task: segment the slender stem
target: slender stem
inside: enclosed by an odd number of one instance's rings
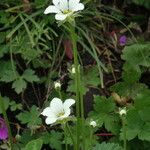
[[[59,93],[59,97],[62,101],[62,97],[61,90],[59,89],[57,89],[58,95]]]
[[[68,150],[67,137],[67,129],[66,131],[67,127],[66,129],[66,123],[62,124],[62,127],[64,131],[64,135],[65,145],[65,150]]]
[[[80,125],[80,96],[79,87],[80,89],[79,80],[79,74],[78,65],[79,67],[78,63],[79,65],[78,61],[77,48],[77,37],[75,31],[75,27],[71,25],[70,26],[70,32],[73,48],[74,61],[75,69],[75,73],[76,71],[75,76],[75,81],[76,97],[76,113],[77,119],[76,134],[77,134],[76,141],[76,148],[74,149],[79,150],[80,148],[79,149],[79,144],[80,142],[79,143],[80,131],[79,133]]]
[[[70,28],[71,30],[70,31],[73,48],[74,61],[75,69],[75,73],[76,71],[75,76],[75,80],[76,94],[76,114],[79,119],[80,116],[80,102],[79,87],[79,79],[78,81],[79,77],[79,72],[78,65],[79,67],[78,58],[77,43],[77,37],[75,31],[75,27],[71,25]]]
[[[67,137],[66,124],[65,125],[64,129],[65,135],[65,149],[68,150]]]
[[[72,142],[75,147],[76,143],[74,140],[73,135],[68,124],[69,123],[66,123],[66,127],[68,131],[71,138]]]
[[[123,131],[123,138],[124,146],[124,150],[127,150],[127,146],[126,133],[126,119],[123,115],[122,119]]]
[[[10,146],[11,148],[12,146],[13,141],[11,140],[13,140],[11,130],[9,123],[9,122],[6,111],[5,109],[3,100],[1,96],[0,97],[0,105],[2,110],[3,116],[7,126],[9,134],[9,138]]]
[[[85,144],[84,131],[83,133],[84,127],[84,102],[82,90],[81,88],[82,88],[81,82],[81,78],[80,67],[79,69],[79,73],[78,78],[79,82],[80,86],[79,84],[80,98],[80,103],[81,117],[81,125],[82,137],[83,145],[82,143],[83,150],[85,150]]]

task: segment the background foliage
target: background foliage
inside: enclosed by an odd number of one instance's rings
[[[136,0],[110,1],[104,0],[98,1],[84,0],[86,8],[77,20],[76,31],[78,35],[78,48],[81,67],[82,88],[85,98],[85,108],[86,114],[85,133],[87,136],[87,149],[99,150],[103,149],[114,150],[120,150],[123,140],[122,126],[121,119],[118,112],[118,107],[127,107],[126,124],[128,150],[148,150],[150,146],[150,119],[149,115],[150,99],[150,80],[149,76],[150,72],[150,64],[149,19],[150,2],[147,0]],[[47,0],[34,0],[30,1],[26,0],[1,0],[0,4],[0,87],[1,97],[3,98],[8,115],[11,114],[9,118],[13,132],[14,141],[14,150],[36,150],[49,147],[52,149],[60,150],[64,148],[64,136],[62,131],[57,127],[48,127],[43,123],[40,117],[40,113],[43,108],[48,105],[52,97],[58,96],[58,93],[54,90],[53,81],[60,80],[62,84],[62,95],[64,99],[69,96],[74,97],[75,90],[73,76],[70,72],[73,62],[70,39],[67,32],[63,27],[59,28],[56,23],[53,15],[44,15],[43,12],[50,2]],[[127,36],[127,43],[123,47],[119,43],[119,38],[123,35]],[[96,120],[98,125],[95,129],[89,127],[89,119]],[[105,137],[97,136],[100,132],[111,133],[112,136]],[[1,143],[1,148],[8,149],[7,145]],[[70,138],[68,136],[68,144],[72,145]],[[100,87],[104,81],[104,90]],[[93,135],[92,141],[90,138],[91,131]],[[71,128],[75,135],[74,127]],[[0,107],[0,114],[2,113]]]

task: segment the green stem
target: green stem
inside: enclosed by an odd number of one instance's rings
[[[13,141],[11,130],[9,123],[9,122],[6,111],[5,109],[3,100],[1,96],[0,97],[0,104],[3,115],[5,121],[8,129],[9,135],[10,148],[12,148],[12,143],[13,143],[12,139]]]
[[[59,95],[59,97],[62,101],[62,96],[61,91],[59,88],[57,91]]]
[[[65,126],[65,149],[68,150],[67,138],[66,125]]]
[[[67,135],[66,124],[67,123],[63,124],[62,125],[64,132],[65,145],[65,150],[68,150],[67,137]]]
[[[76,146],[75,147],[76,143],[74,140],[73,135],[68,124],[69,123],[66,123],[66,127],[68,131],[71,138],[72,142],[74,146],[75,148]]]
[[[83,145],[82,143],[83,150],[85,150],[85,139],[84,135],[85,137],[83,130],[84,132],[84,104],[83,93],[80,91],[82,91],[81,87],[82,88],[81,82],[81,78],[80,67],[79,69],[79,76],[78,74],[79,79],[78,77],[79,83],[80,84],[79,87],[80,94],[79,92],[80,96],[80,103],[81,117],[81,125],[82,137]]]
[[[127,150],[127,146],[126,133],[126,120],[124,116],[122,118],[123,132],[123,140],[124,146],[124,150]]]
[[[77,37],[75,31],[75,27],[71,25],[70,26],[70,32],[73,48],[74,61],[75,69],[75,81],[76,97],[76,113],[77,119],[76,134],[77,134],[76,141],[76,148],[74,149],[78,150],[80,149],[79,147],[80,143],[79,140],[80,134],[79,129],[80,131],[80,94],[79,90],[80,86],[79,81],[79,74],[78,65],[79,67],[78,59],[77,44]]]

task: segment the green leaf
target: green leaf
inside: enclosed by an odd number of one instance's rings
[[[150,1],[148,0],[132,0],[135,4],[143,6],[149,9],[150,9]]]
[[[148,87],[144,84],[140,83],[134,83],[130,84],[127,82],[119,82],[115,84],[116,85],[111,86],[110,90],[117,93],[121,96],[123,96],[128,97],[133,99],[142,91],[146,90],[147,88]]]
[[[8,97],[1,97],[4,103],[4,107],[6,111],[7,110],[9,106],[10,101]],[[2,110],[0,106],[0,114],[2,114]]]
[[[22,92],[26,87],[27,85],[25,81],[24,81],[22,77],[19,77],[18,79],[13,82],[12,87],[12,88],[16,89],[15,90],[18,94]]]
[[[102,96],[95,96],[94,99],[94,110],[91,112],[90,112],[89,116],[93,119],[97,121],[99,127],[101,127],[104,123],[105,128],[109,131],[114,132],[112,133],[118,134],[120,129],[120,124],[119,126],[120,119],[118,114],[116,113],[115,112],[116,106],[114,101],[112,97],[107,98]]]
[[[7,70],[7,72],[5,72],[5,73],[1,79],[1,81],[6,82],[6,83],[11,82],[15,80],[16,80],[17,77],[15,73],[11,70]]]
[[[10,82],[11,82],[17,79],[18,73],[16,71],[15,64],[13,67],[15,68],[12,68],[12,65],[10,61],[1,61],[0,64],[1,69],[0,70],[0,80],[7,83]]]
[[[61,147],[62,143],[61,138],[62,140],[62,133],[54,131],[51,131],[51,135],[50,144],[51,148],[58,150],[59,150],[63,149]]]
[[[139,139],[149,141],[150,143],[150,122],[147,122],[142,128],[140,133],[138,135]]]
[[[111,97],[107,99],[106,97],[102,96],[94,96],[94,110],[98,112],[99,113],[109,113],[113,112],[115,108],[115,104],[112,98]]]
[[[93,66],[88,68],[87,67],[84,71],[84,72],[81,73],[81,84],[80,89],[81,87],[81,92],[82,92],[84,96],[89,89],[89,87],[96,87],[100,84],[100,80],[98,76],[99,76],[99,72],[98,71],[97,66]],[[73,77],[69,77],[73,80],[70,80],[69,85],[67,91],[71,92],[75,92],[75,84],[74,79]]]
[[[45,1],[41,0],[34,0],[35,4],[37,8],[43,7],[47,2],[46,0]]]
[[[143,123],[137,110],[133,108],[131,109],[127,112],[126,120],[127,120],[126,134],[126,138],[129,140],[132,140],[133,139],[137,136],[141,129],[143,125]],[[123,140],[123,131],[121,130],[120,138]]]
[[[147,43],[143,44],[134,44],[130,46],[126,46],[123,51],[122,59],[126,61],[133,67],[137,68],[141,66],[150,67],[150,43]],[[137,71],[139,71],[138,69]]]
[[[123,67],[123,70],[122,77],[125,82],[131,84],[136,82],[140,79],[141,75],[141,69],[140,71],[139,67],[135,67],[131,66],[128,62],[126,62]]]
[[[30,111],[26,111],[22,112],[16,116],[19,121],[21,121],[22,124],[27,124],[27,126],[31,129],[35,129],[40,126],[42,122],[40,117],[39,116],[40,114],[38,108],[36,106],[32,106]]]
[[[34,73],[36,72],[32,71],[34,70],[28,69],[26,70],[25,70],[22,76],[26,81],[31,82],[35,82],[39,81],[38,75],[37,77]]]
[[[142,120],[146,122],[148,122],[149,121],[150,123],[150,117],[149,113],[150,115],[150,111],[149,107],[145,107],[147,106],[143,107],[143,109],[139,111],[139,114]]]
[[[43,143],[42,139],[35,139],[37,140],[33,140],[28,143],[25,148],[25,150],[41,150]]]
[[[0,45],[0,57],[1,59],[4,55],[5,54],[9,51],[9,46],[7,45]],[[0,40],[1,40],[1,39],[0,38]]]
[[[137,109],[140,110],[141,110],[145,107],[150,107],[150,98],[149,100],[150,96],[150,90],[146,89],[142,91],[138,93],[138,94],[134,100],[134,104]]]
[[[10,103],[10,107],[11,111],[22,110],[22,104],[19,103],[18,105],[15,101],[11,101]]]
[[[64,135],[60,132],[57,132],[53,130],[49,133],[44,133],[41,138],[43,140],[44,144],[49,144],[50,147],[56,150],[62,150],[62,135]]]
[[[104,143],[98,144],[92,149],[95,150],[123,150],[123,148],[118,145],[120,144],[112,143],[108,143],[102,142]]]

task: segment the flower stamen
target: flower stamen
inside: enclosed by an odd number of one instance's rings
[[[64,111],[59,113],[58,112],[57,117],[61,117],[66,113]]]
[[[68,14],[72,12],[71,10],[65,10],[64,9],[63,14]]]

